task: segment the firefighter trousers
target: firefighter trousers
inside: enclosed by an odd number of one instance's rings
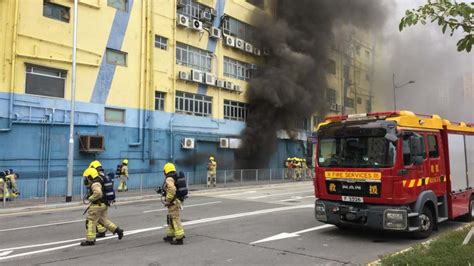
[[[175,200],[174,204],[169,206],[168,205],[167,224],[168,224],[167,231],[167,236],[171,237],[175,237],[176,239],[180,239],[184,238],[185,232],[184,234],[184,229],[181,222],[180,214],[180,210],[181,204],[179,200]]]
[[[216,172],[214,171],[208,171],[207,176],[207,187],[210,187],[211,185],[215,187],[216,187]]]
[[[117,226],[109,220],[107,213],[108,209],[107,205],[103,203],[97,204],[91,204],[89,209],[86,221],[86,241],[95,241],[96,237],[96,229],[99,224],[103,225],[107,229],[111,232],[115,233]]]
[[[121,176],[120,177],[118,189],[119,192],[126,191],[128,191],[127,184],[126,185],[127,177],[123,175]]]

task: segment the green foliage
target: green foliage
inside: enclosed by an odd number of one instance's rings
[[[383,265],[472,265],[474,262],[474,239],[471,239],[470,243],[466,245],[461,245],[470,228],[469,227],[462,230],[450,232],[443,235],[426,245],[420,244],[416,245],[412,250],[402,253],[382,258],[380,263]]]
[[[428,0],[426,4],[417,8],[418,9],[407,10],[399,25],[399,30],[401,31],[405,28],[415,25],[419,22],[424,25],[428,22],[437,23],[441,28],[443,34],[447,32],[452,36],[456,30],[460,30],[464,32],[464,36],[457,42],[457,50],[470,52],[474,43],[474,2],[468,3],[457,3],[456,1],[446,0]]]

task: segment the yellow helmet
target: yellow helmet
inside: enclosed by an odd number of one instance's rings
[[[90,168],[86,169],[83,173],[83,177],[87,178],[88,179],[92,180],[98,177],[99,175],[98,171],[94,168]]]
[[[176,169],[174,164],[169,162],[165,164],[163,169],[165,174],[167,174],[171,172],[176,172]]]
[[[93,168],[97,169],[98,167],[102,167],[101,163],[99,162],[101,161],[95,160],[91,162],[89,166],[89,168]]]
[[[215,160],[213,156],[211,156],[210,155],[209,160],[214,161]]]
[[[128,159],[125,159],[121,162],[124,164],[128,164]]]

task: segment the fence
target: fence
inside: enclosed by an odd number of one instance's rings
[[[302,171],[297,177],[295,172],[289,171],[285,168],[283,169],[250,169],[228,170],[218,170],[216,174],[216,179],[217,187],[231,187],[260,184],[286,182],[300,180],[309,180],[313,178],[314,174],[313,170]],[[17,198],[11,199],[6,198],[6,193],[3,193],[3,200],[0,196],[0,201],[4,200],[2,206],[13,205],[19,205],[19,201],[26,205],[36,203],[60,202],[64,200],[66,192],[67,182],[66,178],[53,178],[49,179],[27,180],[19,179],[16,181],[18,190],[20,193]],[[141,194],[153,192],[155,189],[163,184],[164,179],[163,172],[158,173],[153,173],[131,174],[127,182],[129,194]],[[199,171],[197,172],[185,172],[188,186],[190,190],[196,190],[207,186],[207,171]],[[79,176],[73,177],[73,201],[81,201],[87,190],[83,184],[83,178]],[[114,187],[117,189],[119,182],[116,178]],[[6,183],[5,186],[4,191],[6,191]],[[120,197],[121,193],[117,195]]]

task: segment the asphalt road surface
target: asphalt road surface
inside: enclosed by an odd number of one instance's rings
[[[303,265],[326,264],[359,264],[376,260],[381,255],[390,254],[406,248],[418,242],[403,234],[360,230],[340,230],[336,227],[317,222],[314,217],[314,196],[311,182],[303,182],[224,190],[211,190],[206,192],[192,193],[185,205],[182,216],[186,234],[184,246],[172,246],[162,240],[165,234],[166,212],[158,198],[144,200],[120,205],[109,209],[109,215],[113,222],[125,230],[127,235],[120,241],[115,235],[99,240],[94,247],[82,247],[78,244],[84,236],[85,230],[83,211],[86,207],[70,207],[5,214],[0,214],[0,265],[200,265]],[[444,222],[434,235],[464,225],[458,222]]]

